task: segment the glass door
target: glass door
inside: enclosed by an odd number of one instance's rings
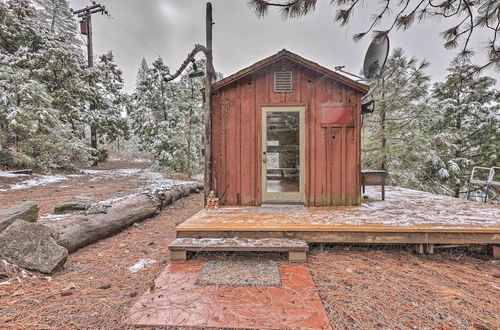
[[[262,182],[263,202],[294,202],[299,203],[303,202],[304,180],[304,107],[263,107],[262,120],[263,125],[262,130]]]

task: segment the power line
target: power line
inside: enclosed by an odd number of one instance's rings
[[[95,24],[96,29],[100,31],[100,33],[101,33],[113,41],[118,45],[136,57],[140,60],[142,60],[143,57],[140,56],[130,49],[121,43],[117,40],[112,37],[103,30],[104,29],[99,28],[97,24]]]
[[[162,56],[157,52],[145,42],[138,37],[128,28],[114,17],[112,15],[111,17],[112,19],[125,30],[131,35],[138,41],[146,47],[156,55],[159,56]]]
[[[109,15],[109,17],[115,21],[119,26],[126,31],[135,39],[140,42],[140,43],[146,47],[156,55],[160,57],[161,56],[159,52],[158,52],[149,45],[139,37],[125,25],[121,23],[118,19],[113,16]]]

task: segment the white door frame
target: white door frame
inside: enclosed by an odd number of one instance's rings
[[[261,186],[262,196],[262,202],[281,202],[304,203],[305,199],[305,106],[269,106],[267,107],[262,107],[262,152],[261,156],[262,170],[262,182]],[[299,112],[299,192],[267,192],[267,112]]]

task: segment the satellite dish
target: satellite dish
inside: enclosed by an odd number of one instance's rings
[[[387,35],[385,35],[381,38],[378,38],[373,40],[370,45],[365,56],[363,68],[363,74],[366,79],[371,80],[375,80],[379,78],[383,70],[388,56],[389,48],[389,39]]]

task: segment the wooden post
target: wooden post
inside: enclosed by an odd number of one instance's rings
[[[187,254],[186,250],[173,250],[175,251],[170,251],[170,258],[172,262],[185,262],[187,258]]]
[[[424,254],[424,244],[416,244],[415,243],[414,248],[415,253],[420,254],[420,255]]]
[[[494,246],[492,247],[493,251],[493,259],[496,260],[500,260],[500,246]]]
[[[307,262],[307,252],[303,251],[290,251],[289,250],[288,255],[289,262],[294,263],[303,263]]]
[[[211,190],[212,169],[211,158],[211,93],[212,75],[214,75],[213,68],[212,43],[212,27],[213,23],[212,16],[212,4],[207,1],[206,8],[206,46],[207,50],[206,57],[207,62],[206,65],[205,88],[204,120],[205,124],[205,142],[204,146],[205,148],[204,157],[205,161],[204,176],[204,203],[206,206],[207,197]]]

